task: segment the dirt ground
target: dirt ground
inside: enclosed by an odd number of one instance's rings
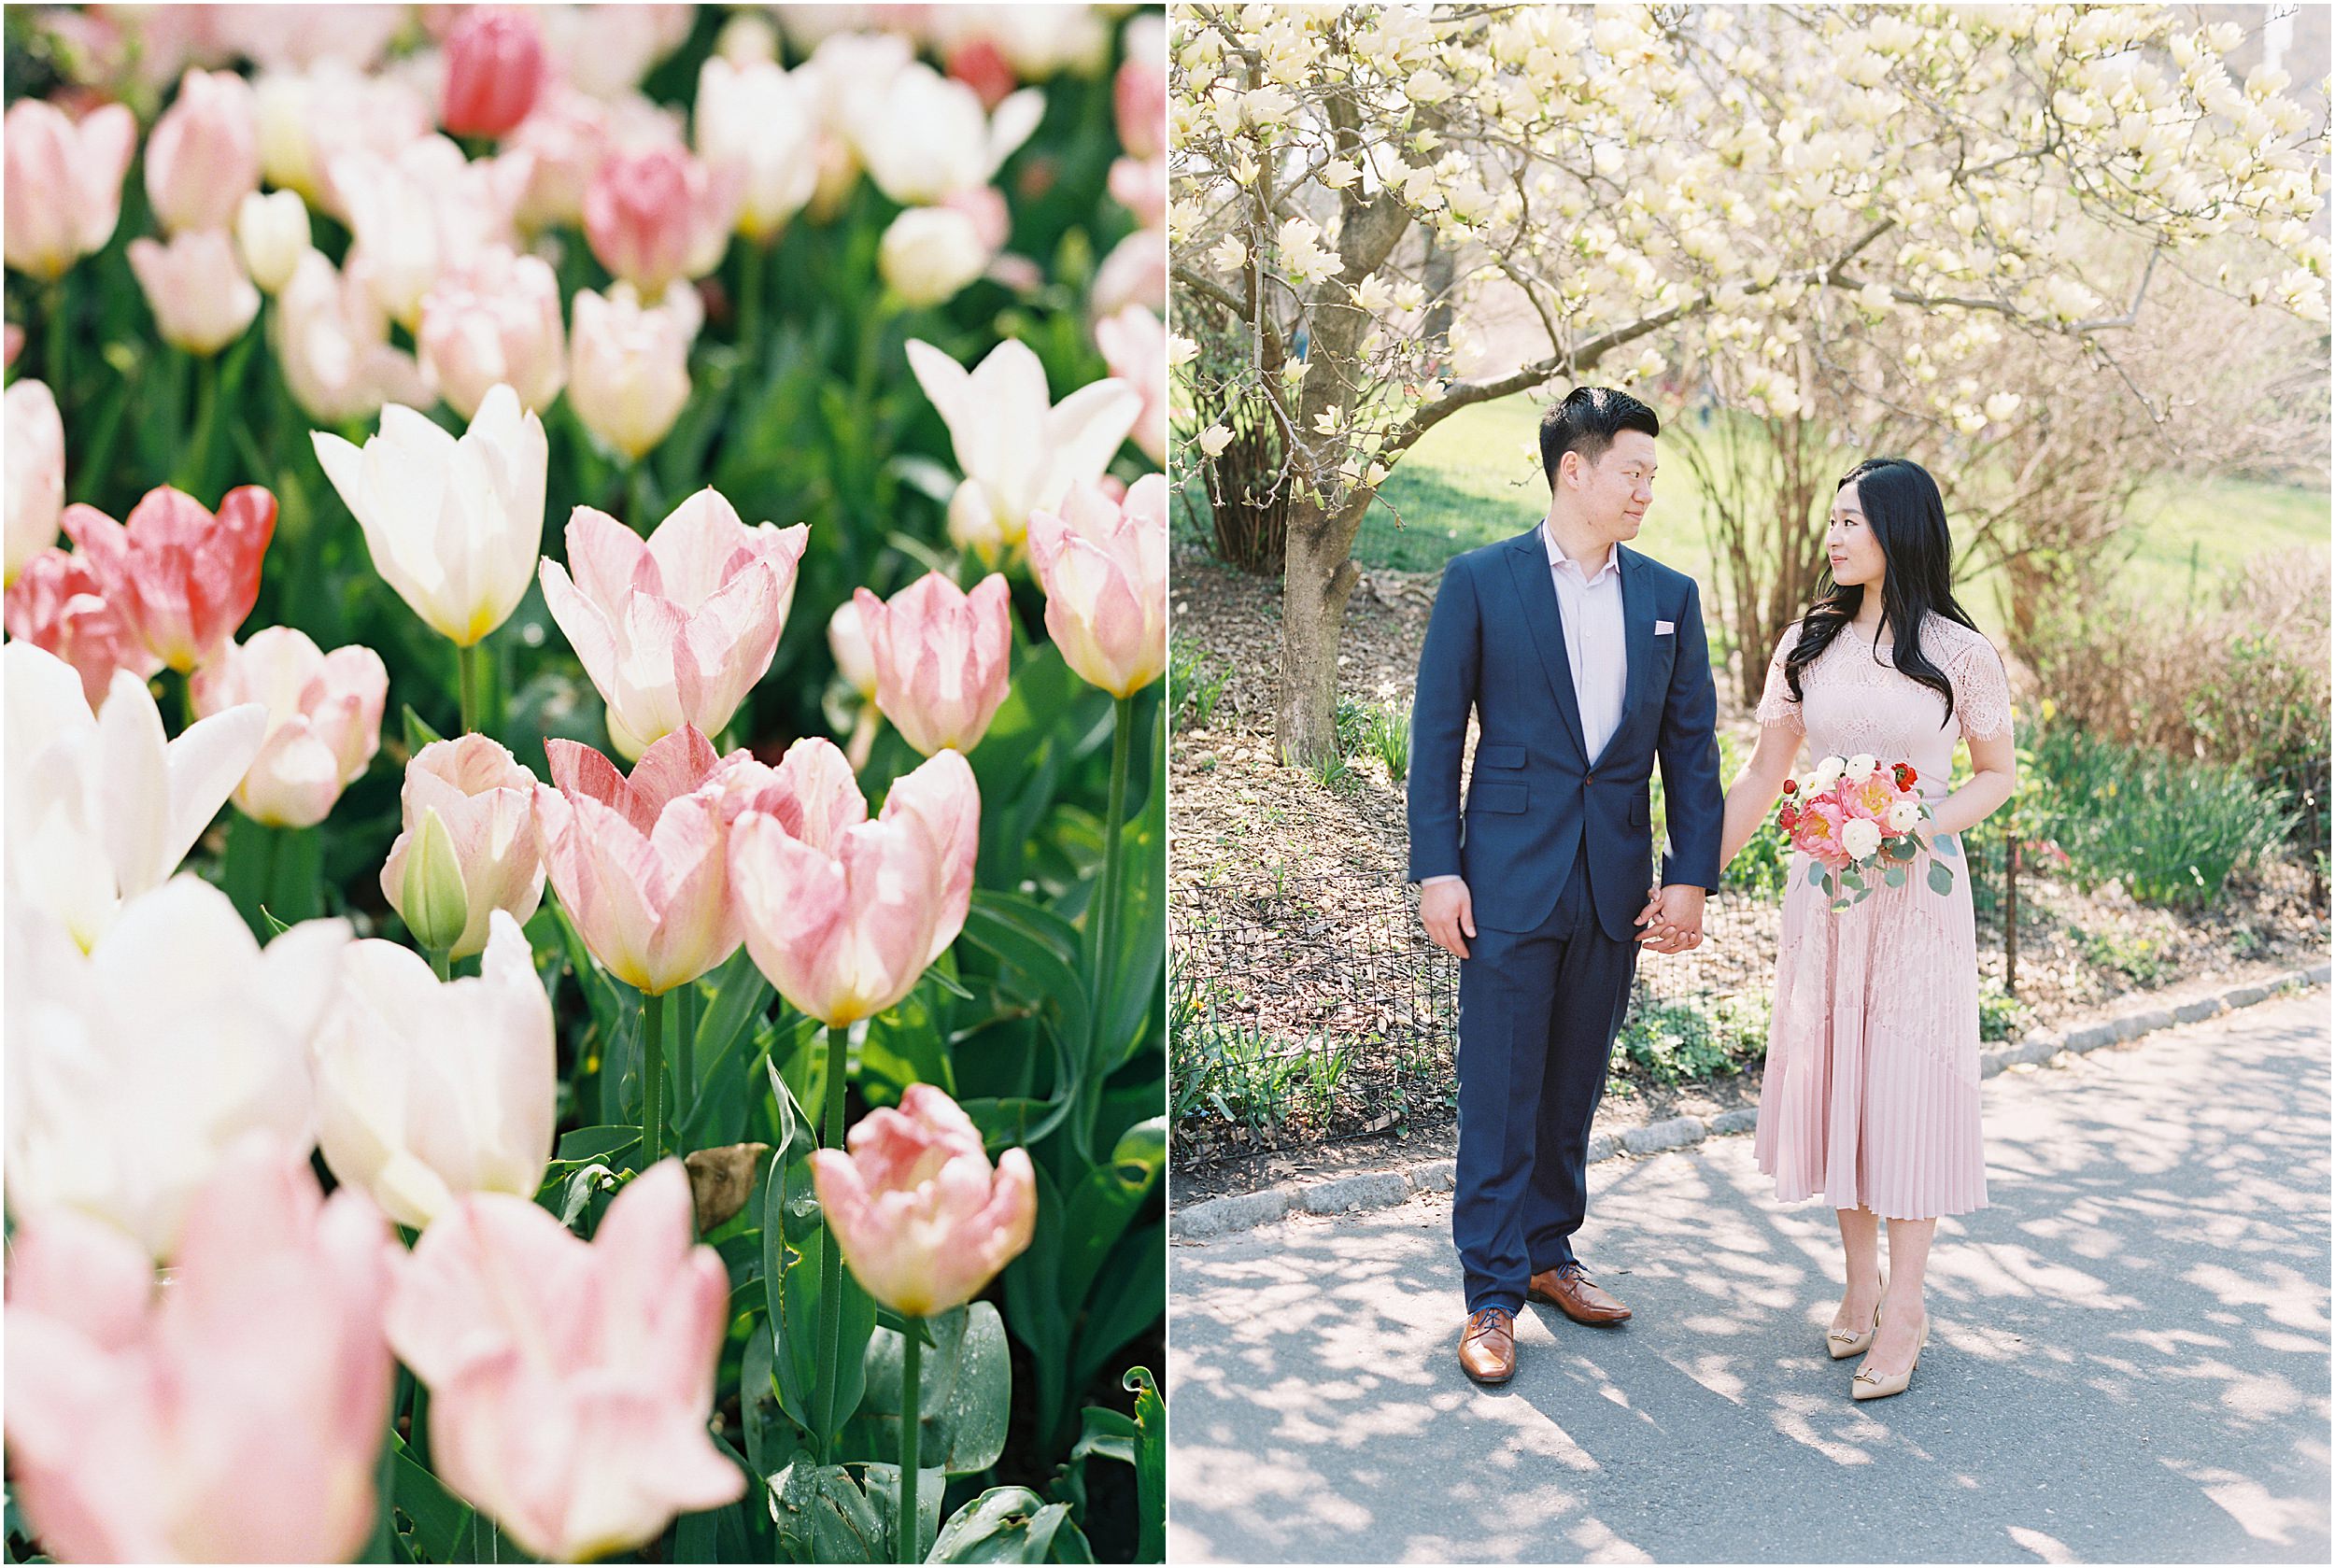
[[[1357,755],[1333,784],[1274,760],[1270,727],[1280,624],[1274,585],[1227,569],[1194,547],[1181,544],[1173,565],[1175,637],[1181,648],[1206,655],[1207,684],[1223,685],[1204,725],[1182,712],[1170,749],[1171,922],[1186,920],[1203,883],[1243,888],[1281,871],[1383,885],[1398,898],[1406,852],[1403,791],[1377,757]],[[2113,883],[2085,894],[2069,882],[2026,870],[2020,881],[2016,1000],[2027,1010],[2015,1032],[2072,1025],[2142,993],[2170,1002],[2323,960],[2330,929],[2302,866],[2284,861],[2234,876],[2214,910],[2186,912],[2140,906]],[[1196,1138],[1181,1127],[1174,1189],[1178,1203],[1307,1175],[1448,1155],[1453,1132],[1447,1122],[1408,1133],[1259,1150],[1240,1137]],[[1342,694],[1404,710],[1436,582],[1434,575],[1369,571],[1355,591],[1340,658]],[[1673,1087],[1635,1077],[1620,1066],[1596,1125],[1606,1132],[1684,1113],[1708,1115],[1758,1101],[1758,1072]],[[1759,995],[1769,982],[1757,901],[1725,895],[1714,904],[1714,941],[1700,953],[1696,984]],[[2000,987],[2006,970],[2001,922],[1981,915],[1981,977]],[[1721,687],[1720,724],[1748,731],[1750,722]],[[1742,936],[1720,942],[1718,921],[1731,917]]]

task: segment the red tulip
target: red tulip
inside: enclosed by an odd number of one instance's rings
[[[528,117],[547,84],[549,74],[545,49],[534,21],[522,12],[480,7],[463,12],[445,42],[446,78],[440,121],[453,134],[498,137],[507,134]]]
[[[34,557],[6,591],[5,625],[9,637],[45,650],[75,668],[92,712],[104,703],[115,671],[127,670],[142,681],[163,667],[105,594],[104,587],[86,558],[54,548]]]

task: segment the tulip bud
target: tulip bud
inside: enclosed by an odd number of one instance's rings
[[[154,213],[167,233],[225,229],[234,219],[244,196],[257,189],[261,176],[257,102],[251,85],[234,73],[187,71],[177,98],[156,123],[148,143],[145,169],[146,184]]]
[[[1030,1245],[1037,1207],[1034,1171],[1026,1150],[1008,1149],[992,1171],[980,1133],[965,1111],[941,1090],[916,1082],[903,1093],[899,1109],[880,1108],[851,1127],[844,1152],[829,1148],[813,1153],[813,1177],[824,1215],[855,1278],[876,1300],[908,1317],[926,1317],[962,1305]]]
[[[839,604],[830,620],[828,633],[829,645],[840,673],[866,701],[873,701],[878,688],[876,668],[856,601],[847,600]]]
[[[925,756],[947,748],[968,753],[976,746],[1009,689],[1011,651],[1010,596],[1005,577],[992,572],[969,594],[941,573],[933,572],[896,595],[888,603],[863,587],[854,597],[876,671],[878,705],[902,736]]]
[[[182,233],[164,246],[141,236],[127,247],[131,267],[155,318],[160,335],[172,346],[199,356],[214,355],[242,335],[259,311],[260,294],[244,272],[224,229]]]
[[[65,465],[64,438],[61,415],[50,389],[42,382],[25,377],[8,387],[5,395],[6,453],[6,518],[5,579],[11,586],[26,564],[55,543],[64,502]]]
[[[1059,517],[1041,511],[1031,517],[1029,535],[1033,564],[1047,591],[1046,627],[1071,669],[1090,683],[1121,698],[1131,697],[1161,673],[1167,663],[1167,483],[1164,475],[1151,474],[1137,482],[1119,504],[1093,487],[1073,487]]]
[[[461,937],[469,918],[467,897],[452,836],[434,808],[425,809],[404,872],[400,909],[417,943],[432,953],[449,951]]]
[[[638,459],[665,437],[690,395],[688,351],[695,333],[696,317],[685,303],[695,299],[688,290],[675,290],[657,306],[643,308],[631,285],[619,282],[605,298],[590,290],[578,291],[573,305],[569,395],[571,405],[589,431],[628,459]]]
[[[285,190],[262,194],[256,191],[246,195],[236,213],[236,239],[242,260],[254,283],[263,291],[274,296],[287,285],[312,242],[307,207],[297,193]]]
[[[479,7],[463,11],[445,44],[446,79],[440,123],[452,134],[498,137],[508,134],[526,119],[549,80],[549,70],[542,40],[534,21],[523,12]]]
[[[115,103],[96,109],[77,124],[56,106],[38,98],[21,98],[7,107],[6,118],[5,250],[7,265],[44,281],[61,276],[78,259],[104,247],[117,225],[123,177],[137,146],[136,120],[126,106]]]
[[[913,207],[900,213],[884,231],[878,253],[879,270],[885,284],[911,308],[942,304],[981,275],[990,259],[971,217],[950,207]]]

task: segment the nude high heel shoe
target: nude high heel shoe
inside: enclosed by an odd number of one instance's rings
[[[1852,1380],[1852,1396],[1857,1402],[1889,1397],[1903,1392],[1908,1387],[1929,1336],[1930,1321],[1925,1311],[1916,1355],[1903,1373],[1893,1378],[1885,1380],[1862,1368],[1854,1374]]]
[[[1831,1357],[1836,1361],[1859,1355],[1869,1348],[1877,1327],[1880,1308],[1875,1307],[1873,1325],[1861,1333],[1851,1334],[1839,1330],[1827,1330],[1826,1339]]]

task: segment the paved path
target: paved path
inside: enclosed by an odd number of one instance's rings
[[[1463,1308],[1447,1199],[1430,1197],[1351,1219],[1299,1219],[1171,1250],[1170,1561],[2328,1561],[2329,1003],[2322,991],[1987,1084],[1990,1209],[1942,1223],[1931,1276],[1933,1337],[1908,1394],[1858,1407],[1847,1397],[1852,1362],[1831,1363],[1819,1338],[1840,1292],[1837,1236],[1829,1210],[1777,1206],[1744,1137],[1713,1140],[1693,1152],[1596,1165],[1583,1255],[1637,1315],[1620,1330],[1588,1330],[1538,1305],[1520,1320],[1520,1374],[1504,1390],[1477,1390],[1453,1356]]]

